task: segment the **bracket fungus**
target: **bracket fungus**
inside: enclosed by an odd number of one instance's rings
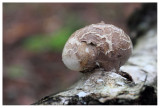
[[[97,24],[92,24],[83,28],[80,29],[73,33],[66,43],[64,47],[62,55],[62,59],[65,65],[70,69],[76,71],[88,72],[96,68],[97,67],[102,68],[106,71],[110,71],[114,69],[118,71],[120,67],[121,66],[126,62],[131,54],[132,50],[132,43],[129,36],[121,29],[115,26],[110,24],[106,24],[102,22]]]

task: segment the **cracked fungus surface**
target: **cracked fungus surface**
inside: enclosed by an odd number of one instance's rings
[[[131,54],[132,48],[132,43],[128,35],[121,29],[115,26],[110,24],[106,24],[102,22],[101,23],[95,24],[90,25],[78,30],[72,34],[70,38],[68,40],[63,50],[62,59],[64,63],[69,69],[77,71],[90,70],[92,70],[94,67],[99,66],[104,68],[107,70],[111,70],[114,68],[113,67],[118,70],[120,66],[124,64]]]

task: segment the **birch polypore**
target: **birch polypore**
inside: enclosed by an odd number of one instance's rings
[[[78,30],[72,34],[66,43],[64,47],[62,55],[62,59],[65,65],[70,69],[76,71],[81,71],[86,72],[94,69],[97,67],[103,68],[104,70],[109,71],[115,69],[115,70],[119,70],[120,66],[122,66],[128,59],[131,54],[132,50],[132,43],[129,36],[121,29],[115,26],[110,24],[106,24],[103,22],[96,24],[92,24]]]

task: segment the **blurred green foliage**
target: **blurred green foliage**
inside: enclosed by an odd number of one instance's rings
[[[85,24],[82,20],[81,21],[75,13],[73,14],[72,14],[67,18],[65,19],[69,19],[65,21],[64,26],[65,27],[61,28],[55,32],[54,32],[50,34],[44,34],[36,35],[32,36],[25,40],[24,44],[24,48],[25,48],[30,51],[35,52],[39,52],[37,53],[42,52],[48,51],[50,50],[59,52],[62,51],[63,48],[66,42],[72,33],[76,30],[84,26]]]
[[[47,35],[48,34],[44,35],[46,34],[42,35],[35,35],[29,38],[25,41],[24,46],[27,50],[34,52],[42,52],[50,50],[61,51],[62,51],[63,47],[64,47],[65,43],[69,37],[72,33],[72,30],[69,28],[63,28],[58,31],[54,33]]]

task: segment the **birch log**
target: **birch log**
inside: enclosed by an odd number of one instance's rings
[[[157,37],[156,28],[150,30],[145,34],[139,38],[137,43],[133,50],[133,54],[132,55],[126,64],[120,68],[121,72],[119,73],[124,73],[124,75],[113,72],[111,72],[115,70],[109,71],[107,72],[102,69],[97,69],[92,72],[82,76],[81,80],[73,86],[65,91],[60,93],[48,96],[42,99],[35,103],[33,104],[36,105],[51,105],[49,104],[56,105],[90,105],[92,104],[97,105],[101,105],[130,104],[157,104]]]

